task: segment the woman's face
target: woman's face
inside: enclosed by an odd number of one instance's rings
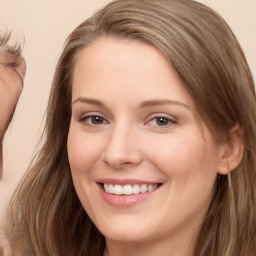
[[[193,101],[173,68],[161,53],[153,47],[136,41],[122,40],[107,38],[100,38],[81,52],[74,70],[72,94],[72,113],[68,141],[68,152],[74,185],[81,202],[91,219],[108,240],[132,242],[161,240],[166,241],[184,236],[190,237],[201,222],[207,210],[212,197],[216,176],[219,168],[222,149],[221,145],[216,144],[212,135],[201,119]]]
[[[1,103],[0,110],[0,140],[3,139],[4,134],[10,122],[15,109],[23,87],[23,80],[25,75],[26,67],[25,60],[21,57],[17,57],[14,55],[4,52],[0,52],[0,105]]]

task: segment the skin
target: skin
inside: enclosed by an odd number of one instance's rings
[[[17,104],[21,93],[23,88],[23,80],[25,75],[26,69],[26,65],[25,61],[22,57],[7,53],[0,50],[0,113],[0,178],[1,182],[0,191],[3,198],[1,202],[2,207],[0,211],[0,215],[2,215],[4,211],[5,207],[5,203],[8,197],[8,192],[6,195],[6,192],[10,186],[9,186],[8,182],[4,181],[3,170],[3,141],[5,133],[11,121]],[[2,237],[2,233],[0,233],[1,246],[5,247],[5,253],[9,254],[8,253],[8,244],[6,240]],[[6,65],[6,63],[11,63],[11,65]]]
[[[171,65],[160,52],[153,47],[136,41],[121,40],[103,37],[84,49],[81,53],[75,66],[72,89],[72,115],[68,140],[68,153],[74,185],[81,202],[89,216],[106,238],[107,246],[105,254],[113,256],[122,255],[134,255],[147,256],[163,255],[187,256],[192,254],[199,227],[210,204],[217,174],[224,168],[223,158],[226,153],[227,145],[217,143],[199,115],[194,102],[185,89],[182,82]],[[121,181],[132,179],[161,184],[147,199],[133,206],[125,207],[112,206],[103,199],[98,182],[103,179],[117,179]],[[99,122],[95,122],[95,116],[101,117]],[[165,122],[161,123],[159,117],[163,117]]]
[[[2,146],[4,135],[11,121],[17,104],[21,93],[23,88],[23,81],[25,74],[26,69],[26,65],[24,59],[20,56],[18,57],[8,53],[0,51],[0,101],[1,105],[0,110],[0,147],[1,161],[0,180],[2,175],[1,169],[2,171]],[[13,63],[13,65],[5,65],[5,63]]]

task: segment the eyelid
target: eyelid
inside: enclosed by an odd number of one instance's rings
[[[95,127],[103,125],[109,124],[109,123],[108,119],[101,113],[89,112],[87,113],[85,113],[78,118],[77,121],[81,123],[86,126],[91,127]],[[103,123],[95,124],[91,123],[93,122],[86,121],[86,119],[92,118],[94,117],[99,117],[103,119]]]
[[[13,68],[14,64],[15,63],[7,63],[9,62],[4,63],[0,62],[1,65],[6,66],[12,66]]]
[[[149,117],[146,122],[146,124],[148,124],[154,120],[154,119],[161,118],[167,119],[169,122],[169,124],[165,125],[151,125],[154,126],[162,128],[166,128],[177,124],[178,123],[178,119],[175,117],[165,114],[160,114],[156,113],[156,114],[149,116]]]
[[[83,121],[86,119],[95,117],[99,117],[106,121],[107,120],[103,117],[99,115],[86,115],[84,116],[78,120],[82,122]]]

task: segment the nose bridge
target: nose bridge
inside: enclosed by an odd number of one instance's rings
[[[118,168],[129,165],[134,165],[138,164],[141,160],[141,156],[139,150],[138,145],[136,142],[136,135],[137,137],[136,129],[130,124],[124,120],[122,120],[114,125],[111,129],[111,132],[105,149],[104,156],[104,161],[113,167]]]

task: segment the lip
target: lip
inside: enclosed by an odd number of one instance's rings
[[[99,188],[100,192],[101,195],[105,202],[114,207],[119,207],[123,208],[128,207],[132,207],[139,204],[153,196],[158,191],[161,186],[154,190],[146,193],[142,193],[129,195],[120,195],[110,194],[106,192],[105,191],[102,185],[102,184],[123,185],[130,184],[128,185],[133,185],[137,184],[139,185],[144,184],[148,185],[152,184],[156,184],[156,182],[148,182],[139,180],[127,179],[123,180],[109,179],[101,179],[96,182]]]

